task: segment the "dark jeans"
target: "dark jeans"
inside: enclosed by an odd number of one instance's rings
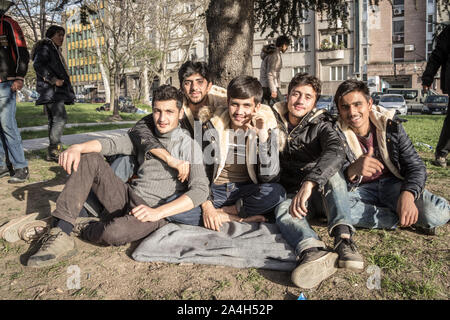
[[[450,150],[450,99],[449,102],[447,109],[447,114],[444,121],[439,140],[436,147],[436,154],[435,152],[436,157],[446,157]]]
[[[279,89],[277,87],[277,96],[276,98],[272,98],[271,96],[271,92],[270,88],[266,87],[263,87],[263,98],[262,103],[267,105],[272,106],[277,102],[282,101],[282,95]]]
[[[214,200],[213,204],[215,208],[219,208],[236,204],[236,202],[241,201],[241,204],[239,210],[239,216],[243,218],[254,215],[271,213],[277,206],[285,200],[286,196],[286,191],[279,183],[269,183],[257,184],[244,182],[246,183],[229,183],[218,185],[212,183],[211,190]]]
[[[164,219],[156,222],[142,222],[133,216],[128,214],[130,210],[139,205],[144,204],[146,205],[145,201],[138,196],[129,185],[125,183],[116,176],[111,168],[99,153],[92,153],[82,155],[77,171],[72,173],[56,202],[56,208],[52,215],[57,218],[68,222],[74,225],[82,207],[87,198],[91,189],[113,219],[109,221],[90,224],[83,232],[82,236],[87,240],[96,243],[112,245],[120,245],[140,239],[146,236],[167,223]]]
[[[64,103],[64,101],[57,101],[53,103],[45,105],[47,111],[48,117],[48,128],[49,144],[50,144],[49,148],[56,148],[57,145],[61,143],[61,138],[65,124],[67,121],[67,115]]]

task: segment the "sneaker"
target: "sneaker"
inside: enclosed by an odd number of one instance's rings
[[[438,227],[436,227],[428,228],[416,225],[414,225],[413,228],[417,230],[419,232],[426,235],[435,236],[438,234]]]
[[[336,264],[338,256],[336,253],[325,250],[319,247],[317,251],[303,252],[298,266],[291,272],[291,279],[294,284],[300,288],[309,289],[314,288],[337,271]]]
[[[72,230],[71,235],[78,237],[80,236],[83,229],[87,227],[90,223],[92,223],[100,221],[100,219],[96,217],[81,217],[77,218],[74,226]]]
[[[41,220],[37,220],[29,222],[23,224],[19,227],[17,232],[20,238],[21,239],[28,243],[38,239],[50,229],[52,217],[51,216],[45,218]]]
[[[48,151],[46,157],[46,161],[54,162],[58,162],[59,160],[59,155],[61,152],[61,148],[62,150],[61,144],[59,144],[55,146],[48,147]]]
[[[23,168],[15,169],[15,173],[14,174],[8,181],[8,183],[22,183],[26,181],[29,177],[29,172],[28,167]]]
[[[362,256],[358,253],[356,245],[351,238],[342,238],[338,237],[340,238],[335,238],[335,244],[334,251],[339,254],[338,266],[341,268],[349,269],[357,272],[361,272],[364,268],[364,264]]]
[[[27,266],[34,267],[44,267],[52,265],[62,260],[70,257],[76,253],[76,250],[74,238],[68,235],[59,228],[57,227],[51,229],[47,234],[43,235],[39,241],[41,245],[40,249],[33,255],[29,257],[28,261]]]
[[[436,157],[434,161],[432,161],[432,164],[436,166],[440,166],[441,167],[446,168],[447,164],[446,157]]]
[[[15,242],[20,240],[21,239],[18,232],[19,228],[26,224],[36,220],[39,213],[32,213],[34,214],[30,214],[13,219],[4,225],[0,228],[0,238],[1,238],[9,242]]]
[[[0,166],[0,178],[1,178],[5,176],[10,174],[10,173],[9,169],[5,166]]]

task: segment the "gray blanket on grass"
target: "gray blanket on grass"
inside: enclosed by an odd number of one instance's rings
[[[285,241],[276,225],[265,223],[248,223],[230,222],[223,225],[220,232],[213,231],[202,227],[170,223],[150,235],[142,241],[132,254],[132,258],[141,262],[195,263],[200,264],[222,265],[240,268],[258,268],[285,271],[290,271],[296,267],[296,257],[292,249]]]

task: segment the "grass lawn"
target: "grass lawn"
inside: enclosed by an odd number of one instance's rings
[[[66,109],[68,116],[68,123],[91,123],[110,122],[109,118],[112,116],[112,111],[106,112],[98,112],[94,110],[103,104],[78,103],[73,105],[66,105]],[[16,117],[19,128],[35,126],[46,125],[48,122],[47,116],[43,112],[43,106],[35,106],[34,103],[18,103],[17,108]],[[128,121],[139,120],[146,115],[140,114],[120,113],[120,115],[123,119],[123,121]],[[144,110],[151,111],[150,107],[141,105],[137,105],[137,107]]]

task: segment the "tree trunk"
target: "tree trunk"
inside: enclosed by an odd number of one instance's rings
[[[111,103],[110,88],[108,75],[107,75],[103,61],[102,52],[101,52],[99,40],[97,36],[97,31],[95,25],[92,20],[92,16],[89,16],[89,21],[92,31],[93,39],[95,43],[97,57],[100,70],[104,87],[105,93],[105,103]]]
[[[111,95],[112,100],[113,98],[114,103],[112,119],[115,120],[121,120],[121,118],[119,112],[119,106],[120,86],[120,71],[116,71],[114,76],[114,95]],[[116,66],[117,70],[121,70],[117,67]]]
[[[143,69],[142,80],[142,92],[143,96],[142,101],[145,105],[151,105],[149,98],[150,97],[149,86],[149,82],[148,77],[149,69],[147,65],[145,65]]]
[[[206,19],[209,36],[209,67],[215,79],[213,79],[214,83],[219,86],[226,87],[230,80],[237,76],[242,74],[253,75],[252,60],[254,25],[254,0],[211,0],[206,15]]]

